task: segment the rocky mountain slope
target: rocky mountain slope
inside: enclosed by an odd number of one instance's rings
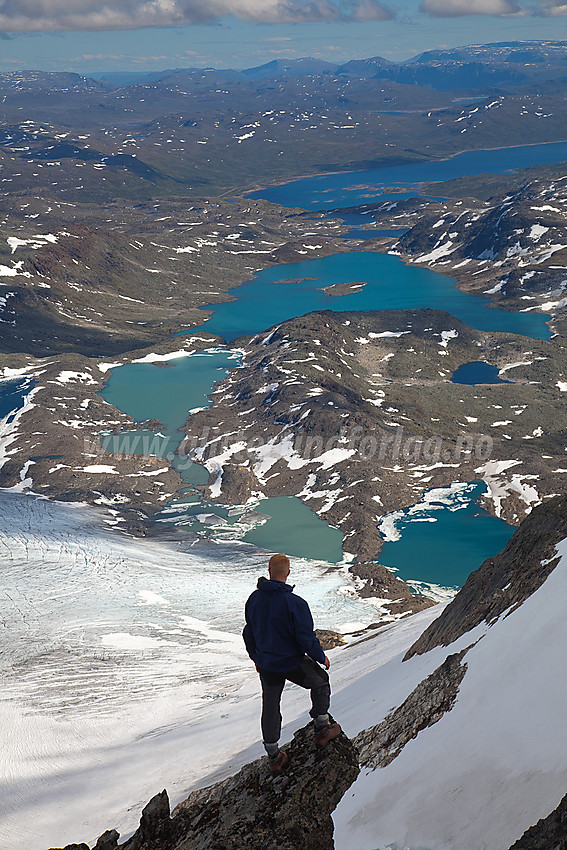
[[[505,43],[422,55],[398,66],[377,57],[332,68],[304,60],[290,74],[287,64],[242,72],[187,69],[153,74],[136,85],[116,87],[69,74],[42,74],[34,71],[0,75],[4,117],[0,125],[0,158],[4,190],[34,189],[70,203],[81,203],[85,194],[102,203],[121,198],[137,201],[163,195],[213,195],[228,191],[244,191],[256,184],[291,178],[306,172],[317,173],[443,157],[463,150],[501,146],[503,139],[521,139],[524,144],[564,139],[566,101],[563,96],[565,73],[565,43],[542,42],[523,45],[523,53]],[[471,95],[487,96],[482,123],[465,128],[462,122],[471,109],[460,102]],[[497,108],[487,108],[498,97]]]
[[[316,313],[288,321],[250,340],[234,342],[244,349],[242,368],[233,372],[215,389],[213,406],[190,417],[186,423],[187,439],[181,448],[211,472],[209,493],[228,504],[243,503],[253,494],[296,495],[345,534],[344,547],[362,562],[375,558],[381,546],[380,519],[386,513],[415,503],[427,489],[480,479],[488,482],[490,510],[517,524],[535,503],[565,489],[563,469],[565,421],[562,389],[567,367],[562,341],[531,340],[511,334],[475,331],[447,314],[430,310],[407,311]],[[453,383],[450,376],[461,364],[481,360],[496,364],[507,383],[471,385]]]
[[[562,321],[565,316],[565,265],[567,258],[567,188],[564,170],[558,169],[559,176],[553,180],[534,179],[502,196],[498,195],[485,202],[465,197],[442,200],[413,199],[366,205],[356,208],[380,222],[380,227],[408,228],[399,238],[391,241],[389,250],[403,258],[405,262],[427,266],[457,278],[461,289],[480,295],[487,295],[499,306],[518,311],[541,310],[552,314]],[[438,184],[432,191],[443,193],[443,184]]]
[[[1,352],[45,357],[71,351],[86,356],[115,356],[164,341],[178,331],[202,324],[209,313],[198,308],[228,299],[227,290],[245,281],[256,268],[299,259],[307,249],[316,257],[351,249],[355,243],[337,238],[344,230],[338,223],[319,218],[310,220],[273,204],[252,200],[227,201],[202,198],[167,200],[135,205],[86,203],[67,205],[28,192],[0,200],[3,214],[0,223],[0,320],[2,327]]]
[[[290,770],[281,780],[265,780],[263,762],[253,762],[214,785],[196,790],[170,814],[166,791],[156,796],[143,812],[140,828],[121,846],[116,831],[105,832],[96,845],[97,850],[185,850],[190,848],[238,850],[245,846],[294,846],[300,850],[372,850],[388,846],[461,850],[484,846],[492,849],[562,847],[566,777],[562,706],[566,684],[561,674],[566,625],[562,610],[567,574],[565,523],[558,529],[555,519],[566,514],[567,497],[557,497],[538,509],[518,529],[509,548],[480,567],[476,595],[464,589],[440,616],[445,618],[467,601],[482,608],[487,597],[496,602],[491,622],[466,622],[443,648],[430,642],[418,655],[404,649],[409,623],[397,623],[387,631],[335,651],[339,685],[333,697],[334,710],[357,749],[343,735],[317,758],[308,729],[301,729],[289,746]],[[502,605],[502,584],[510,579],[524,587],[507,608]],[[313,800],[317,800],[317,820],[322,822],[316,836],[306,833],[305,818]],[[334,831],[326,829],[327,801],[333,813]],[[64,850],[88,850],[88,844],[68,845]],[[340,669],[349,666],[350,676],[340,679]]]

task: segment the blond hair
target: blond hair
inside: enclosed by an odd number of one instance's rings
[[[289,573],[290,562],[288,557],[284,554],[279,553],[272,556],[269,561],[269,569],[270,577],[276,580],[284,578],[285,579]]]

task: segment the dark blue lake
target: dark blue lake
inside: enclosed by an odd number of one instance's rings
[[[202,326],[205,330],[220,335],[228,341],[245,334],[255,334],[283,321],[315,310],[376,310],[418,308],[433,308],[448,312],[475,328],[490,331],[506,331],[546,340],[551,336],[546,321],[550,317],[540,313],[514,313],[489,306],[491,302],[486,298],[461,292],[452,278],[418,266],[408,266],[395,256],[373,252],[357,252],[340,254],[294,263],[282,264],[260,271],[248,282],[230,291],[235,301],[212,305],[202,309],[214,309],[213,316]],[[345,296],[332,296],[322,291],[323,287],[338,283],[367,281],[363,289]]]
[[[361,171],[318,176],[299,179],[279,186],[269,187],[250,193],[252,197],[265,199],[289,207],[298,207],[311,210],[342,206],[350,206],[363,203],[365,193],[379,187],[410,186],[426,182],[444,181],[484,173],[503,173],[536,165],[551,164],[567,160],[567,142],[549,143],[496,149],[463,152],[448,159],[382,167]]]
[[[464,364],[454,371],[451,377],[451,381],[455,383],[472,385],[479,384],[490,384],[511,383],[498,377],[499,373],[498,367],[483,361],[476,361]]]
[[[34,386],[34,382],[33,378],[25,378],[21,379],[0,381],[0,419],[7,418],[7,425],[12,422],[17,411],[23,407],[26,396]]]

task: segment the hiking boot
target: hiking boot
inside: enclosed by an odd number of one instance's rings
[[[277,775],[281,773],[286,766],[289,760],[286,752],[281,750],[280,749],[274,759],[270,758],[269,761],[269,768],[272,775]]]
[[[320,729],[315,731],[315,742],[317,746],[321,746],[325,744],[329,741],[337,737],[342,732],[340,725],[335,722],[328,723]]]

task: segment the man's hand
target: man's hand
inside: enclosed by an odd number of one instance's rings
[[[325,659],[324,664],[326,670],[328,670],[330,667],[330,661],[327,655],[325,655]]]

